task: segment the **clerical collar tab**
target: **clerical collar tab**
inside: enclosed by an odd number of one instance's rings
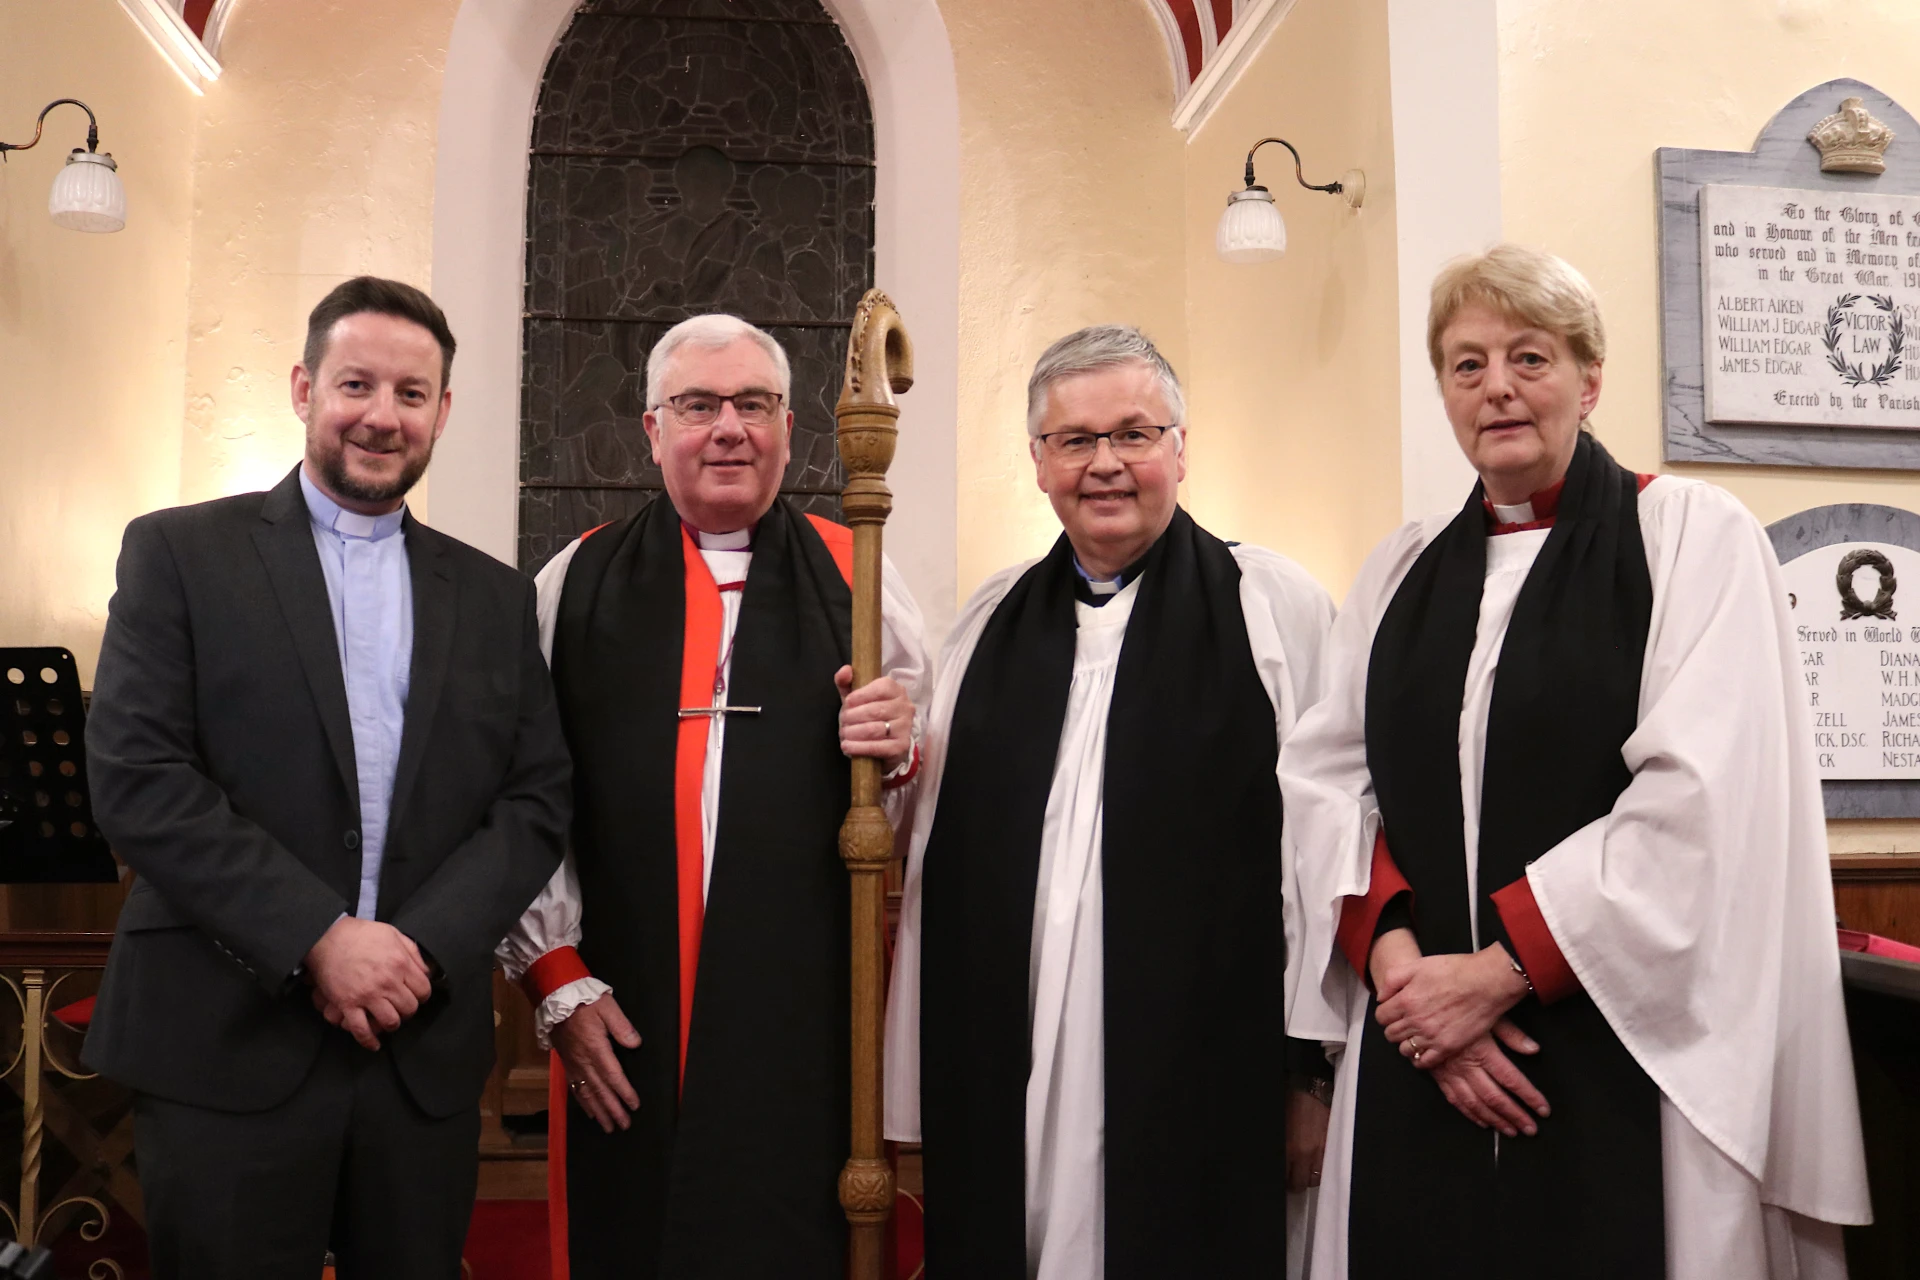
[[[308,476],[303,465],[298,476],[311,520],[316,525],[345,537],[378,541],[398,533],[403,526],[406,510],[404,504],[397,510],[382,515],[372,516],[346,510],[320,489]]]
[[[722,533],[709,533],[687,526],[692,530],[698,547],[702,550],[725,551],[749,551],[752,547],[754,529],[750,528]]]
[[[1146,559],[1144,555],[1121,571],[1119,575],[1111,579],[1095,579],[1080,562],[1076,553],[1072,558],[1074,596],[1080,603],[1100,607],[1116,596],[1140,576]]]
[[[1565,483],[1564,475],[1561,480],[1532,495],[1528,505],[1533,509],[1533,519],[1544,520],[1554,519],[1564,491]]]
[[[1533,494],[1527,502],[1511,505],[1496,504],[1483,495],[1483,506],[1496,532],[1506,532],[1516,525],[1545,526],[1555,520],[1564,489],[1564,478]]]

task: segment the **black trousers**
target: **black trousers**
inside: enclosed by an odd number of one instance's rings
[[[413,1103],[386,1054],[363,1051],[342,1032],[323,1049],[310,1076],[289,1100],[265,1112],[218,1112],[138,1093],[135,1100],[135,1139],[154,1280],[317,1280],[326,1250],[333,1250],[340,1280],[457,1280],[477,1183],[478,1107],[446,1119],[430,1118]]]

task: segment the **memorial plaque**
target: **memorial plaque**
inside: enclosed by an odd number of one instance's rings
[[[1920,818],[1920,514],[1886,505],[1849,503],[1804,510],[1766,526],[1769,540],[1782,567],[1797,655],[1797,674],[1810,711],[1803,731],[1810,733],[1828,818]]]
[[[1817,766],[1823,779],[1920,779],[1920,552],[1886,543],[1840,543],[1809,552],[1784,565],[1801,673],[1810,707]],[[1907,621],[1901,621],[1899,581],[1908,582]]]
[[[1913,307],[1920,306],[1920,235],[1920,122],[1886,92],[1843,77],[1814,86],[1790,101],[1762,128],[1749,152],[1660,147],[1657,152],[1665,460],[1670,462],[1920,470],[1920,335]]]
[[[1715,184],[1700,189],[1706,415],[1710,422],[1920,428],[1920,362],[1909,348],[1920,316],[1920,197]]]

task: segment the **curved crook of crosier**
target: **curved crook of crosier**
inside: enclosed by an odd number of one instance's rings
[[[876,288],[867,291],[857,309],[850,337],[845,381],[837,409],[844,410],[857,406],[894,405],[894,395],[907,392],[913,384],[912,344],[898,311],[885,293]]]

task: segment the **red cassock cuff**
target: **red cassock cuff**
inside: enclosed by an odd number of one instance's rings
[[[555,991],[572,982],[592,976],[588,968],[573,946],[563,946],[550,951],[529,966],[522,980],[522,986],[534,1004],[538,1005]]]
[[[1363,981],[1368,980],[1368,961],[1375,933],[1381,914],[1394,897],[1403,892],[1411,893],[1411,886],[1392,859],[1382,829],[1377,835],[1373,851],[1369,890],[1365,896],[1349,896],[1343,899],[1340,919],[1336,932],[1336,943]]]
[[[913,780],[920,770],[922,762],[920,744],[914,743],[911,750],[909,766],[900,775],[883,778],[883,788],[889,790],[899,787]]]
[[[1528,879],[1524,876],[1490,895],[1515,952],[1538,999],[1543,1003],[1551,1003],[1581,990],[1581,983],[1572,970],[1543,917]]]

